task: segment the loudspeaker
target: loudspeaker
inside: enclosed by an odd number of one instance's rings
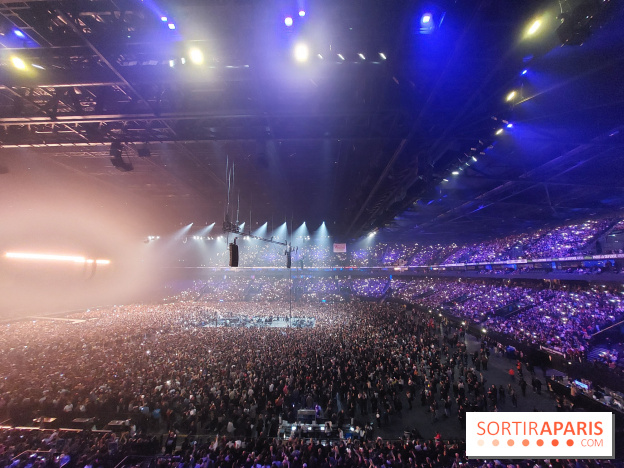
[[[286,266],[289,270],[291,267],[292,260],[291,256],[291,253],[292,252],[288,251],[286,253],[287,258],[287,262]]]
[[[121,142],[115,141],[111,143],[111,145],[109,155],[114,157],[115,158],[121,158],[122,154],[122,146]]]
[[[238,245],[234,244],[235,243],[230,243],[229,246],[229,252],[230,256],[229,265],[231,267],[238,267],[239,257],[238,249]]]

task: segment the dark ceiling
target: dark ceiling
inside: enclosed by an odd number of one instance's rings
[[[251,223],[306,222],[314,230],[323,220],[337,239],[354,239],[374,229],[384,229],[397,237],[433,241],[501,235],[568,220],[621,213],[624,208],[624,21],[622,3],[614,1],[436,0],[432,3],[395,0],[183,0],[177,1],[99,0],[0,2],[0,170],[10,177],[15,159],[29,152],[50,162],[48,170],[62,178],[66,172],[103,183],[122,196],[132,192],[173,210],[162,222],[162,229],[188,223],[207,224],[223,220],[229,186],[231,214]],[[109,153],[112,142],[121,143],[122,156],[127,172],[113,168]],[[295,63],[291,52],[296,43],[309,45],[310,57],[306,63]],[[527,38],[526,30],[536,18],[543,18],[539,34]],[[204,63],[192,65],[189,50],[194,47],[203,51]],[[421,28],[421,16],[430,11],[435,29]],[[11,61],[19,56],[27,69],[17,70]],[[282,20],[292,14],[295,24],[288,29]],[[509,102],[504,98],[514,89],[517,93]]]

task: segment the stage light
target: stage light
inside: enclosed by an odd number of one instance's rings
[[[454,171],[453,170],[452,175],[458,176],[456,175],[459,175],[459,171]]]
[[[512,91],[506,96],[506,100],[507,102],[511,101],[515,98],[517,94],[515,90],[513,91]]]
[[[374,237],[376,235],[376,231],[373,231],[369,233],[368,236],[370,238]]]
[[[180,60],[183,65],[186,63],[186,60],[183,56]]]
[[[432,18],[432,17],[431,13],[426,13],[422,15],[421,20],[421,24],[426,25],[427,25],[431,22]]]
[[[167,22],[168,20],[169,19],[165,16],[161,16],[161,18],[160,18],[162,22]]]
[[[358,53],[358,56],[363,60],[365,60],[365,57],[362,53]]]
[[[386,56],[384,53],[379,53],[380,56],[382,60],[386,60],[387,57]]]
[[[36,64],[32,64],[33,67],[38,69],[45,70],[45,68],[40,65]]]
[[[323,56],[321,54],[317,54],[317,57],[322,60],[323,58]]]
[[[339,53],[339,54],[336,55],[340,58],[340,59],[344,61],[345,59],[343,55]]]
[[[300,17],[305,17],[306,13],[304,10],[300,10],[298,14],[299,14]]]
[[[175,30],[176,28],[175,24],[173,23],[168,23],[168,28],[171,30]]]
[[[288,16],[284,19],[284,23],[287,27],[291,27],[293,25],[293,21],[292,17]]]
[[[173,68],[175,65],[175,61],[173,60],[169,60],[169,67]]]
[[[526,75],[528,72],[527,68],[526,70],[525,68],[521,73],[522,76]]]
[[[508,123],[507,126],[508,130],[509,129],[513,128],[513,124],[512,123]]]
[[[474,156],[473,155],[471,159],[475,162],[477,162],[477,158]]]
[[[300,43],[295,46],[294,51],[294,55],[295,59],[299,62],[304,62],[308,60],[309,54],[309,50],[307,46],[308,45],[302,44]]]
[[[495,135],[499,135],[503,133],[504,130],[501,128],[502,129],[498,129],[495,133]]]
[[[26,37],[24,33],[20,30],[19,29],[15,29],[14,32],[15,35],[20,38],[25,39]]]
[[[441,180],[443,181],[441,182],[448,182],[449,180],[445,178]]]
[[[527,35],[530,35],[528,36],[535,34],[539,29],[541,25],[541,21],[540,19],[536,19],[527,30]]]
[[[21,58],[14,56],[12,58],[11,56],[11,61],[14,67],[21,70],[25,70],[26,68],[26,64]]]
[[[73,256],[67,255],[47,254],[27,253],[17,252],[7,252],[4,257],[8,258],[26,260],[32,260],[55,261],[61,262],[82,263],[110,264],[110,260],[100,259],[96,260],[87,258],[83,256]]]
[[[197,65],[201,65],[204,61],[204,57],[203,53],[200,49],[196,48],[191,48],[189,52],[189,57],[192,63],[196,64]]]

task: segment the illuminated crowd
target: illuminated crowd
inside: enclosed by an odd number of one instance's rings
[[[454,243],[429,245],[421,242],[395,242],[377,241],[375,236],[368,237],[360,242],[348,246],[347,253],[334,251],[330,237],[319,239],[312,236],[292,240],[293,250],[291,255],[292,265],[296,267],[360,267],[419,266],[496,262],[520,259],[528,260],[562,258],[589,253],[596,253],[595,242],[609,232],[623,231],[624,221],[609,218],[537,230],[529,233],[516,234],[501,238],[460,245]],[[255,240],[241,236],[239,240],[239,267],[283,267],[286,263],[286,246]],[[217,245],[222,247],[215,250],[201,250],[202,266],[227,265],[229,254],[225,238],[217,238]]]
[[[452,417],[463,428],[466,411],[494,411],[498,404],[482,378],[490,352],[487,347],[468,355],[461,328],[455,328],[425,309],[410,309],[401,304],[354,300],[339,302],[297,301],[289,312],[286,301],[239,300],[241,290],[257,289],[257,298],[283,296],[271,290],[269,278],[239,278],[233,281],[226,279],[194,282],[178,296],[186,301],[120,306],[74,314],[63,320],[20,321],[4,325],[0,340],[0,408],[1,415],[19,425],[28,425],[38,416],[56,417],[64,425],[78,417],[93,417],[99,425],[113,419],[129,422],[122,437],[66,434],[53,443],[60,457],[84,460],[85,464],[123,454],[159,450],[166,442],[144,434],[220,434],[252,444],[277,444],[282,421],[295,421],[298,409],[314,408],[319,418],[339,429],[356,418],[372,421],[375,428],[395,424],[409,404],[427,407],[432,420]],[[440,438],[396,447],[395,462],[399,452],[407,466],[457,466],[468,463],[462,447]],[[543,299],[554,328],[566,317],[588,333],[594,325],[585,314],[576,312],[576,305],[566,302],[570,296],[586,303],[587,310],[610,305],[616,296],[605,291],[557,292],[553,296],[559,300],[556,306]],[[382,279],[326,280],[316,283],[317,290],[340,291],[349,285],[353,294],[370,298],[387,289],[419,291],[408,285]],[[289,316],[315,319],[313,328],[213,327],[218,317],[270,317],[285,320]],[[383,442],[380,447],[369,429],[354,442],[359,453],[349,464],[370,466],[371,459],[390,456]],[[321,459],[312,462],[311,455],[293,455],[303,442],[292,440],[273,446],[290,463],[322,464],[322,458],[332,455],[321,449]],[[197,460],[224,455],[223,446],[187,445],[185,455]],[[29,444],[12,442],[17,430],[1,430],[0,443],[5,459]],[[496,286],[474,283],[474,291],[492,298],[487,307],[497,307],[500,291]],[[546,324],[526,320],[530,330],[548,331]],[[505,295],[507,301],[528,294],[524,287]],[[488,319],[483,324],[504,331],[504,323]],[[517,399],[521,389],[509,387],[507,397]],[[429,279],[424,287],[436,290],[436,280]],[[44,443],[37,437],[30,445],[36,448]],[[308,294],[315,290],[308,277]],[[542,339],[552,339],[554,331]]]

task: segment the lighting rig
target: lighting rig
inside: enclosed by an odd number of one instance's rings
[[[287,242],[280,242],[273,239],[273,237],[269,238],[269,239],[254,235],[249,232],[247,233],[240,230],[238,224],[233,223],[226,219],[223,223],[223,232],[235,234],[273,244],[285,246],[286,248],[284,254],[287,260],[286,267],[290,270],[292,261],[292,253],[297,251],[299,247],[293,248],[291,244]],[[238,247],[236,243],[236,237],[233,242],[229,244],[230,252],[230,266],[238,267]],[[235,262],[231,261],[235,258]]]

